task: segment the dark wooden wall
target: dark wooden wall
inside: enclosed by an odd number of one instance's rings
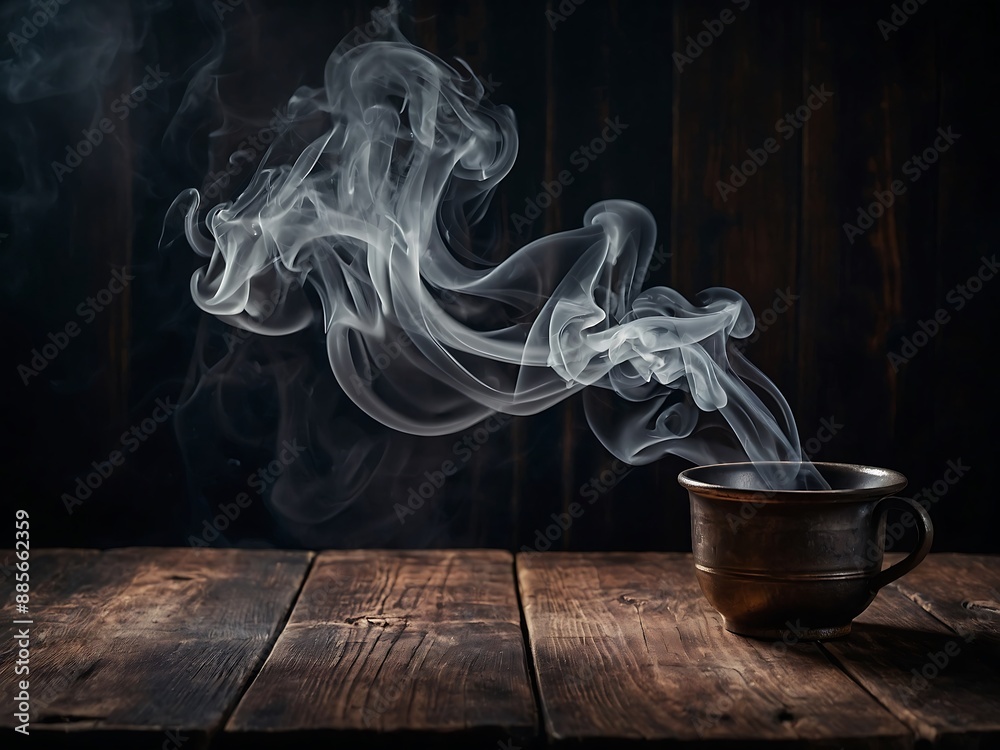
[[[825,419],[839,426],[813,457],[895,467],[910,477],[912,495],[942,479],[951,460],[971,468],[933,507],[941,550],[996,550],[998,513],[993,478],[997,401],[993,363],[1000,280],[990,281],[958,311],[948,294],[997,252],[998,145],[996,131],[997,11],[995,4],[926,2],[896,30],[883,26],[900,3],[616,1],[556,2],[416,2],[404,4],[404,30],[412,40],[447,59],[459,57],[497,85],[490,99],[514,108],[521,136],[518,163],[497,194],[499,226],[511,248],[545,233],[578,226],[588,205],[608,197],[630,198],[648,206],[656,216],[665,260],[648,283],[670,285],[690,297],[709,286],[731,286],[746,297],[759,317],[776,303],[779,289],[795,299],[747,348],[747,354],[781,389],[794,409],[804,442],[819,435]],[[467,527],[451,541],[515,547],[534,544],[536,532],[580,498],[580,488],[612,461],[588,432],[579,398],[538,417],[516,420],[508,432],[472,461],[461,486]],[[327,54],[343,35],[366,21],[373,3],[303,3],[294,18],[287,3],[247,3],[222,19],[240,64],[232,66],[231,92],[261,93],[253,74],[267,70],[269,91],[288,91],[304,79],[315,82]],[[557,548],[685,548],[689,544],[686,500],[674,479],[685,463],[669,459],[632,471],[559,538]],[[95,370],[106,414],[132,414],[155,382],[155,312],[138,301],[110,318]],[[147,527],[163,524],[163,540],[181,538],[190,518],[175,508],[185,501],[160,495],[156,507],[116,536],[151,540]],[[511,218],[564,168],[575,180],[527,231],[513,232]],[[851,241],[843,227],[897,179],[908,188],[866,232]],[[60,450],[79,453],[38,497],[44,508],[88,461],[86,429],[74,424],[77,438],[62,441]],[[716,185],[772,137],[781,147],[724,201]],[[570,162],[573,153],[599,135],[608,117],[628,125],[626,130],[582,173]],[[888,357],[943,308],[951,320],[907,362],[895,368]],[[834,92],[787,141],[775,123],[805,103],[814,87]],[[961,135],[915,182],[904,167],[933,143],[941,127]],[[170,476],[172,493],[190,492],[175,447],[164,443],[148,466]],[[720,35],[680,68],[673,56],[726,11],[733,16]],[[166,189],[143,194],[132,223],[154,225],[172,196]],[[158,31],[158,51],[181,70],[195,58],[168,30]],[[124,233],[93,259],[92,279],[102,276],[108,260],[136,254]],[[162,341],[172,360],[166,369],[183,380],[190,339],[180,335]],[[141,350],[149,372],[128,384],[122,346]],[[41,385],[19,409],[45,412],[52,392]],[[138,489],[167,493],[137,482],[114,490],[125,504]],[[101,514],[104,524],[120,523],[120,508]],[[59,533],[72,542],[83,533],[71,525]],[[60,420],[91,412],[65,406]],[[260,95],[262,113],[281,103]],[[23,450],[24,465],[38,469],[39,461]],[[39,330],[25,333],[21,344],[36,340]],[[134,210],[117,200],[115,211]]]
[[[520,166],[501,193],[509,212],[516,212],[544,180],[569,167],[569,155],[599,132],[606,117],[618,117],[630,126],[533,227],[536,234],[576,225],[590,202],[617,195],[643,202],[655,213],[670,263],[649,282],[669,284],[689,296],[708,286],[725,285],[742,292],[760,317],[786,289],[795,300],[747,349],[748,356],[779,385],[795,411],[803,442],[817,436],[826,418],[840,426],[814,457],[897,467],[910,477],[913,495],[944,477],[949,460],[961,459],[971,470],[933,506],[941,544],[967,549],[991,545],[997,517],[991,484],[997,410],[991,351],[998,319],[998,288],[989,283],[959,311],[947,294],[978,271],[997,249],[995,95],[997,10],[993,5],[925,3],[901,25],[891,3],[777,2],[586,2],[568,14],[554,1],[545,6],[554,29],[538,4],[464,4],[453,14],[430,2],[417,6],[428,16],[438,13],[423,41],[442,54],[459,54],[503,83],[495,99],[513,105],[521,124]],[[686,531],[673,476],[682,465],[667,459],[625,480],[603,505],[607,515],[592,525],[582,518],[585,545],[637,534],[652,546],[659,534],[676,541]],[[604,454],[582,433],[579,404],[564,406],[562,503],[592,474]],[[772,136],[781,146],[738,191],[722,198],[716,184]],[[907,190],[862,236],[849,237],[843,227],[897,179]],[[906,364],[887,358],[943,308],[951,320]],[[834,92],[788,140],[775,121],[806,103],[814,86]],[[939,128],[950,128],[961,137],[915,180],[905,164],[934,143]],[[673,57],[728,8],[735,17],[698,57],[675,64]]]

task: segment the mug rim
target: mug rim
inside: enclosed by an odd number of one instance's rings
[[[883,480],[883,485],[876,487],[829,489],[750,489],[703,481],[696,478],[699,472],[725,467],[742,469],[760,466],[771,466],[794,465],[807,462],[789,461],[768,461],[760,462],[744,461],[699,465],[683,470],[678,474],[677,481],[686,490],[709,498],[744,501],[750,496],[762,502],[825,500],[857,500],[886,497],[898,493],[908,485],[908,479],[898,471],[868,465],[837,462],[810,462],[823,473],[823,469],[840,469],[877,476]]]

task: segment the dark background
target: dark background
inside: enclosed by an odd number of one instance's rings
[[[997,251],[997,9],[994,4],[926,2],[895,31],[878,27],[894,13],[893,3],[794,2],[632,2],[504,2],[404,2],[399,25],[408,38],[452,63],[459,56],[495,88],[489,99],[515,110],[520,137],[519,161],[498,192],[488,221],[501,236],[500,256],[543,234],[579,226],[587,206],[606,197],[628,198],[647,205],[657,218],[665,261],[648,283],[671,285],[690,298],[706,286],[730,286],[745,296],[766,327],[746,353],[787,395],[807,444],[827,417],[840,426],[812,457],[893,467],[909,476],[911,496],[943,479],[950,459],[971,468],[932,508],[939,551],[996,551],[999,515],[992,475],[997,411],[993,357],[1000,281],[992,280],[959,311],[947,297]],[[198,362],[225,354],[224,326],[193,306],[187,284],[201,263],[165,217],[172,200],[186,187],[205,188],[239,142],[260,130],[299,85],[321,83],[323,64],[339,39],[367,21],[374,4],[358,2],[123,3],[70,0],[16,53],[9,39],[0,55],[3,88],[0,252],[3,262],[5,504],[31,511],[35,545],[188,544],[273,456],[282,409],[268,389],[227,408],[254,415],[257,430],[226,434],[197,394]],[[266,493],[209,543],[290,546],[534,546],[537,534],[613,461],[588,430],[578,396],[540,416],[514,419],[403,524],[392,507],[451,455],[454,439],[393,438],[346,402],[323,363],[322,332],[313,329],[284,340],[242,343],[231,366],[264,368],[310,393],[310,419],[330,422],[347,442],[392,456],[351,507],[318,523],[288,522]],[[554,549],[690,549],[687,501],[675,479],[686,462],[670,458],[631,471],[559,536]],[[169,76],[60,184],[50,166],[157,63]],[[119,446],[121,433],[149,416],[157,398],[187,403],[69,514],[61,497]],[[70,321],[82,322],[75,309],[124,266],[137,278],[26,386],[16,369]],[[312,444],[302,464],[320,498],[325,484],[350,482],[352,456]],[[771,136],[781,148],[724,202],[715,184]],[[908,190],[852,244],[842,228],[896,179]],[[514,233],[511,220],[564,168],[575,179],[529,228]],[[943,307],[951,320],[897,372],[887,357]],[[776,133],[775,122],[805,103],[813,85],[834,93],[788,141]],[[571,162],[572,154],[598,136],[610,116],[628,127],[583,173]],[[680,71],[672,58],[726,8],[736,18]],[[961,137],[912,183],[903,166],[949,127]],[[34,5],[4,3],[0,31],[17,30]],[[797,297],[787,312],[763,319],[778,289]],[[248,166],[222,191],[225,199],[250,178]]]

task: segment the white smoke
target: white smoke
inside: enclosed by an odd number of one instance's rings
[[[192,189],[177,199],[186,209],[188,241],[209,262],[192,276],[191,291],[198,306],[225,321],[258,333],[280,335],[303,329],[321,314],[332,371],[345,393],[371,417],[392,428],[416,435],[442,435],[465,429],[494,412],[533,415],[583,389],[590,426],[609,451],[625,462],[643,465],[671,452],[696,462],[801,460],[800,446],[791,412],[777,388],[726,343],[752,334],[754,319],[747,302],[733,290],[715,288],[702,291],[695,306],[669,287],[640,290],[655,246],[656,226],[648,209],[631,202],[611,199],[590,207],[580,228],[544,237],[512,252],[498,265],[483,261],[489,251],[471,240],[472,228],[485,217],[492,193],[513,165],[519,142],[511,109],[484,101],[483,89],[471,71],[460,72],[406,41],[392,24],[384,40],[337,47],[328,61],[323,88],[298,90],[287,106],[290,125],[274,142],[248,186],[232,201],[211,207],[206,218],[207,234],[199,225],[200,194]],[[280,299],[277,312],[265,301]]]

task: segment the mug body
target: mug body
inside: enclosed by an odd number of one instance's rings
[[[883,560],[885,513],[873,514],[877,501],[903,488],[907,482],[899,472],[842,464],[814,464],[832,488],[828,490],[768,490],[752,463],[696,467],[681,473],[678,481],[688,489],[691,505],[692,545],[697,579],[708,601],[722,614],[726,629],[743,635],[801,640],[835,637],[849,632],[852,620],[870,604],[875,595],[871,581],[880,572]]]

